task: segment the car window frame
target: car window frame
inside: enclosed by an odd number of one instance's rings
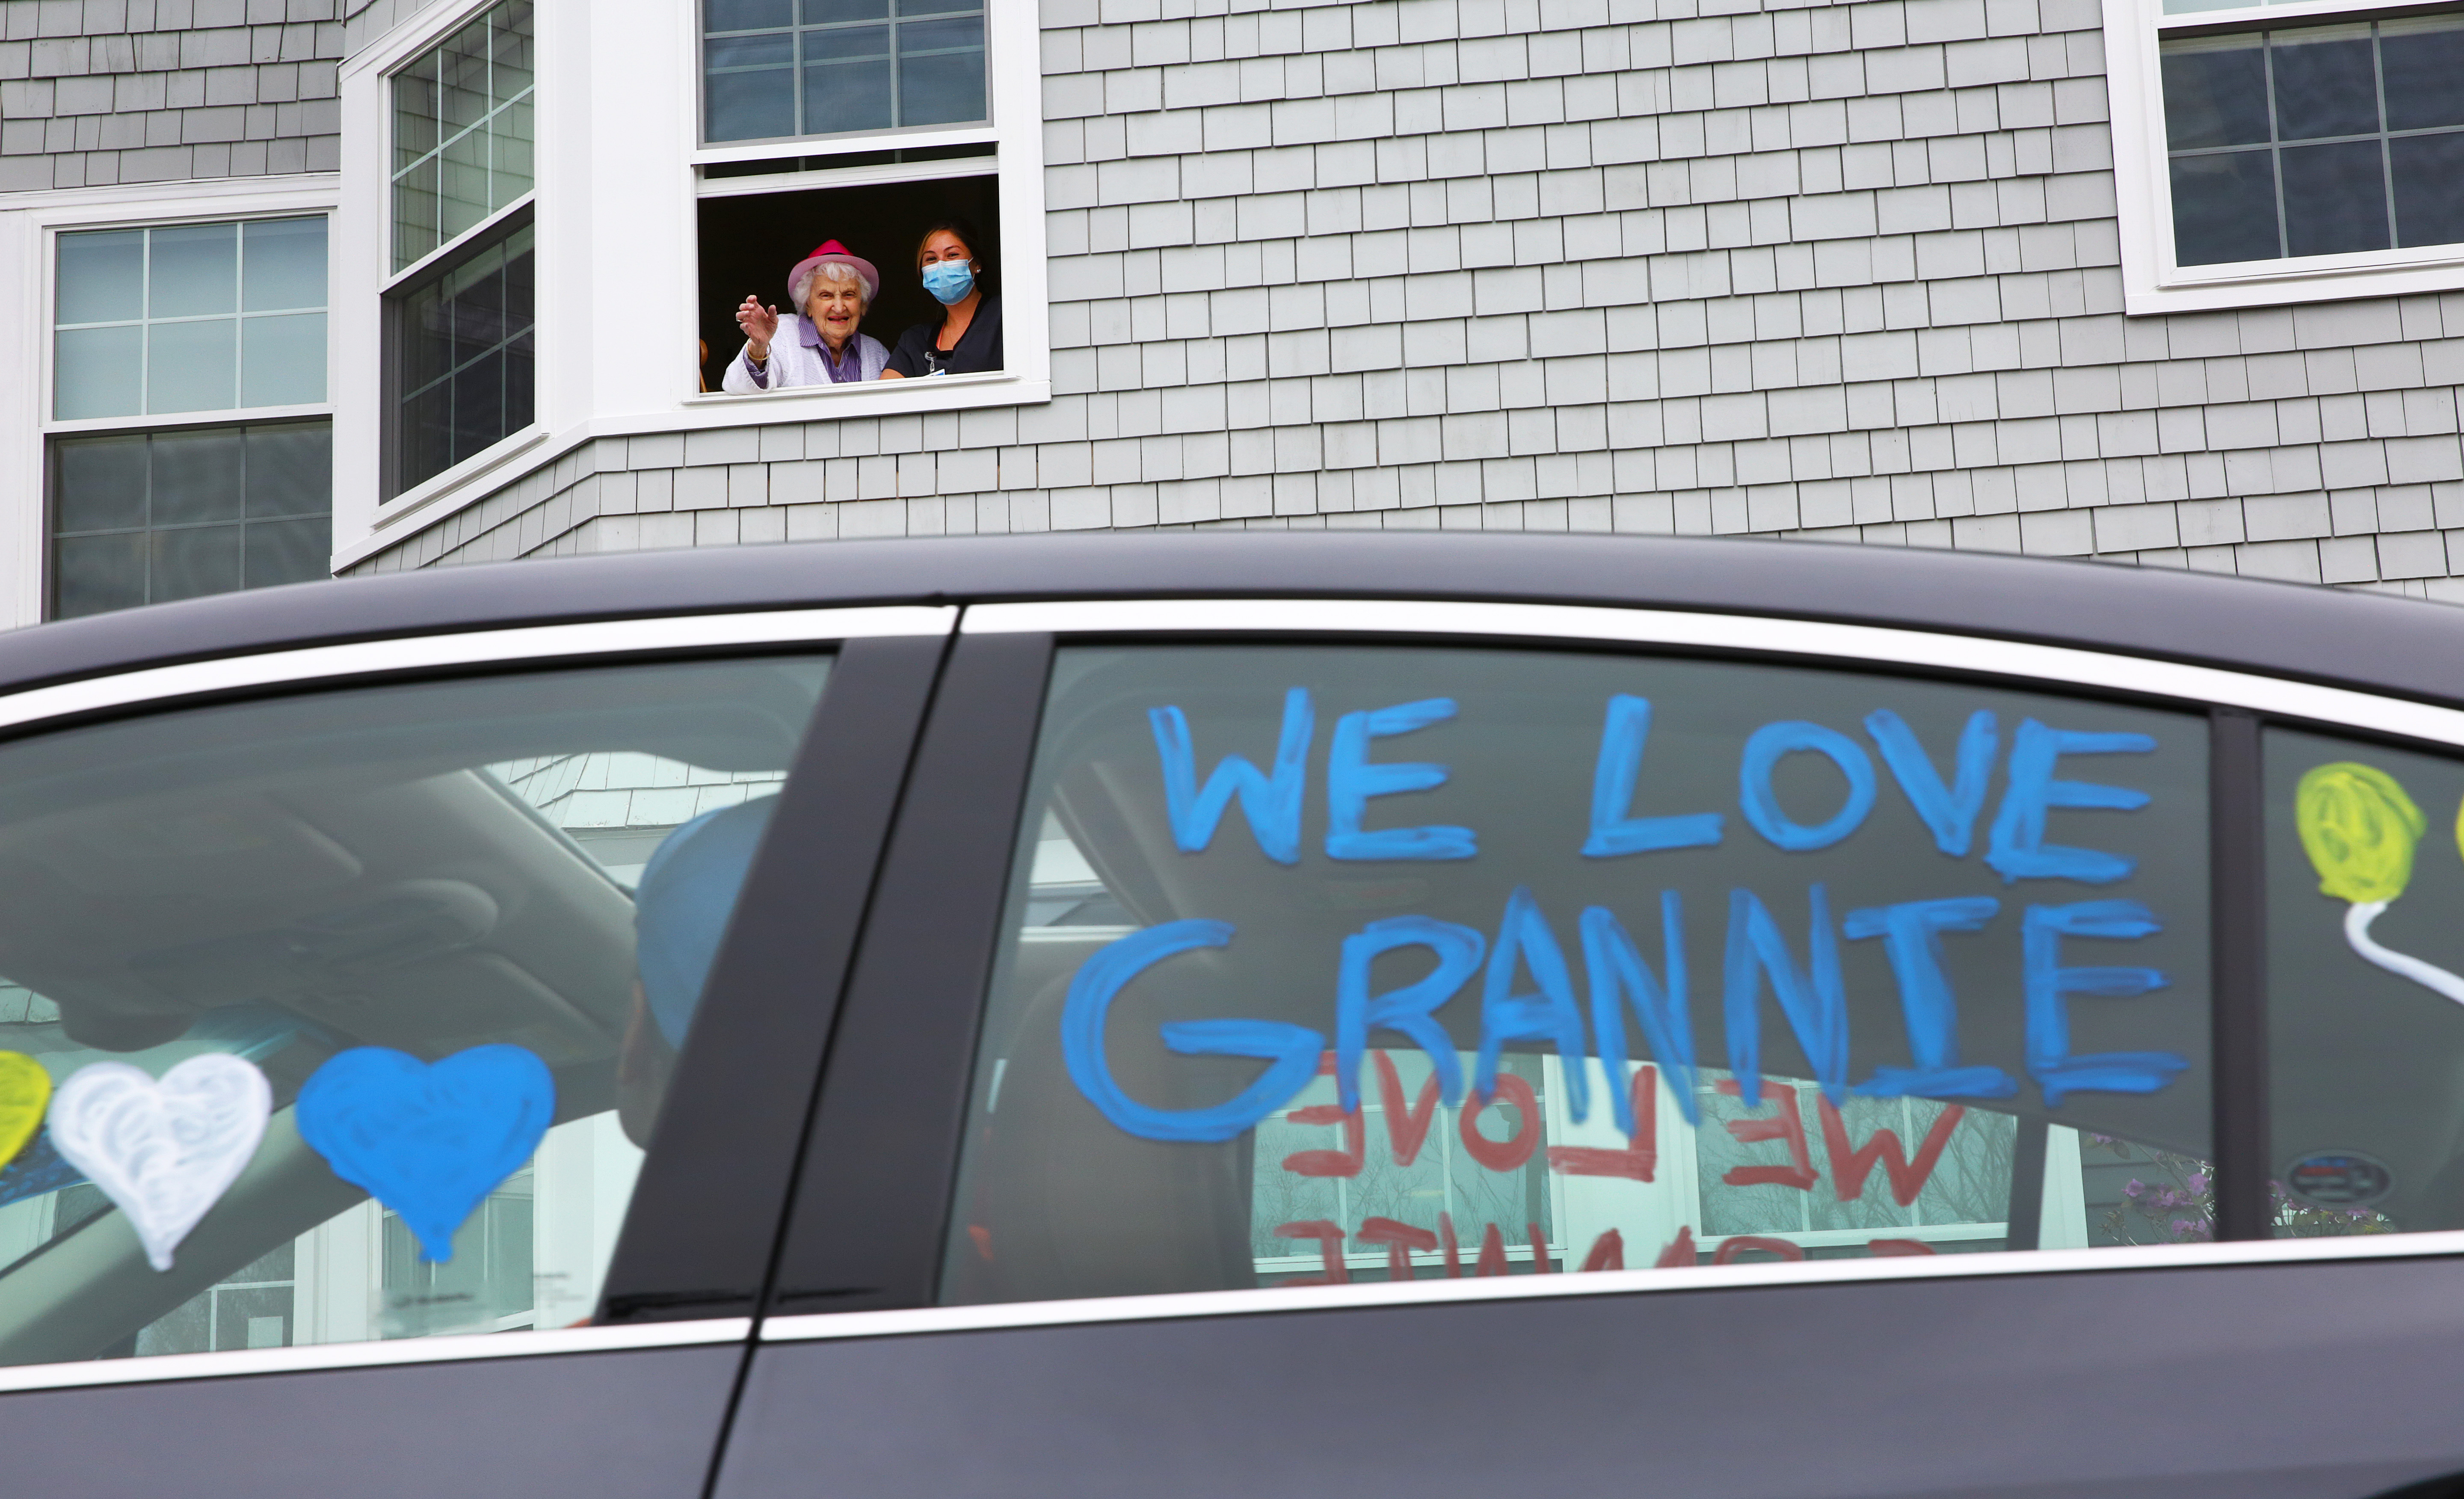
[[[759,1343],[1432,1303],[1846,1281],[1921,1279],[2464,1254],[2464,1230],[2295,1240],[2269,1233],[2260,734],[2276,724],[2464,753],[2464,707],[2254,670],[1944,628],[1637,606],[1325,596],[1302,598],[1121,598],[969,602],[957,626],[945,689],[927,722],[910,798],[930,804],[974,791],[972,813],[925,831],[901,817],[874,919],[913,929],[939,919],[937,943],[876,943],[869,927],[849,1015],[871,983],[887,994],[901,959],[933,964],[932,1006],[967,1011],[966,1044],[934,1059],[931,1099],[900,1104],[875,1092],[862,1109],[834,1107],[842,1081],[914,1065],[883,1036],[858,1050],[833,1048],[781,1247],[781,1268],[755,1335]],[[975,1037],[985,1012],[1050,663],[1062,646],[1198,644],[1502,646],[1581,650],[1630,650],[1967,681],[2198,714],[2209,720],[2211,969],[2218,1243],[1608,1271],[1586,1274],[1355,1284],[951,1306],[934,1305],[955,1190]],[[967,895],[962,910],[890,878],[902,859]],[[871,1196],[849,1191],[854,1179],[829,1164],[860,1147],[874,1153]],[[860,1256],[829,1241],[833,1234],[874,1241]],[[876,1237],[885,1212],[900,1223],[893,1237]],[[893,1239],[910,1258],[894,1265],[883,1251]],[[1000,641],[1009,643],[1005,672],[992,667]]]
[[[767,1179],[736,1165],[730,1212],[662,1233],[650,1227],[662,1212],[695,1210],[688,1182],[725,1175],[752,1131],[776,1130],[756,1102],[762,1090],[802,1118],[819,1075],[819,1034],[803,1051],[775,1042],[774,975],[762,959],[778,921],[744,917],[748,911],[773,912],[812,880],[833,891],[869,889],[880,847],[856,835],[815,843],[798,833],[832,822],[833,799],[815,795],[807,773],[857,771],[838,800],[884,824],[899,798],[913,738],[960,611],[947,605],[677,610],[663,614],[406,632],[342,643],[277,643],[198,660],[142,664],[0,693],[0,741],[26,738],[93,723],[258,698],[573,667],[829,651],[834,665],[796,752],[788,785],[809,784],[779,816],[789,836],[765,839],[722,941],[703,1004],[671,1087],[684,1122],[656,1127],[592,1325],[507,1335],[471,1334],[0,1367],[0,1393],[745,1342],[785,1204],[793,1150],[771,1153]],[[752,1052],[768,1070],[759,1089],[693,1087],[727,1059]],[[726,1299],[693,1294],[712,1286],[711,1267],[751,1263],[756,1271]],[[834,927],[850,947],[864,911],[842,904],[825,920],[800,923],[807,933]],[[805,990],[824,989],[822,1033],[838,994],[826,972],[805,967]]]

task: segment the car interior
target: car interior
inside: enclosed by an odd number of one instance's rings
[[[0,976],[30,992],[19,1021],[0,1024],[0,1047],[37,1056],[57,1081],[91,1060],[127,1060],[155,1074],[199,1050],[237,1051],[271,1081],[275,1112],[262,1146],[231,1191],[181,1245],[171,1271],[154,1270],[117,1209],[97,1207],[0,1270],[0,1363],[83,1359],[127,1352],[138,1330],[252,1261],[363,1200],[300,1139],[288,1107],[317,1067],[347,1047],[390,1047],[431,1061],[484,1043],[526,1047],[552,1069],[559,1123],[613,1108],[620,1050],[635,1003],[632,893],[561,822],[515,792],[494,767],[541,757],[644,757],[721,773],[783,772],[818,699],[825,659],[783,657],[539,672],[321,691],[140,715],[0,744]],[[60,1189],[69,1172],[39,1135],[0,1177],[0,1204]]]

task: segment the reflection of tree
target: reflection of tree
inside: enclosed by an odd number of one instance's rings
[[[2327,1207],[2309,1204],[2290,1196],[2279,1182],[2270,1181],[2274,1221],[2278,1237],[2320,1237],[2397,1232],[2395,1222],[2367,1207]]]
[[[1252,1255],[1261,1258],[1287,1256],[1310,1250],[1311,1245],[1275,1237],[1273,1229],[1282,1223],[1337,1218],[1339,1193],[1334,1179],[1301,1177],[1281,1168],[1282,1159],[1291,1152],[1323,1146],[1335,1132],[1323,1127],[1307,1128],[1278,1117],[1263,1121],[1257,1130],[1252,1201]]]
[[[2214,1201],[2212,1170],[2207,1162],[2103,1135],[2082,1133],[2081,1155],[2103,1154],[2122,1163],[2143,1168],[2122,1188],[2122,1201],[2103,1216],[2100,1227],[2114,1244],[2129,1245],[2205,1242],[2214,1238]]]
[[[2017,1121],[2011,1116],[1969,1108],[1964,1114],[1939,1162],[1920,1195],[1917,1207],[1925,1224],[2002,1222],[2007,1213],[2017,1146]],[[1911,1128],[1920,1139],[1948,1105],[1923,1099],[1910,1099]]]

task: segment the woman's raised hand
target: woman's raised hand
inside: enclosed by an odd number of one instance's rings
[[[748,296],[737,311],[736,317],[749,342],[751,357],[758,362],[767,360],[771,341],[775,338],[780,324],[780,317],[775,308],[765,307],[757,297]]]

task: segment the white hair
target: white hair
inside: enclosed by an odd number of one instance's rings
[[[798,311],[802,312],[810,295],[812,284],[815,280],[853,283],[858,291],[860,307],[869,310],[869,297],[863,277],[852,266],[839,261],[827,261],[816,266],[792,287]]]

